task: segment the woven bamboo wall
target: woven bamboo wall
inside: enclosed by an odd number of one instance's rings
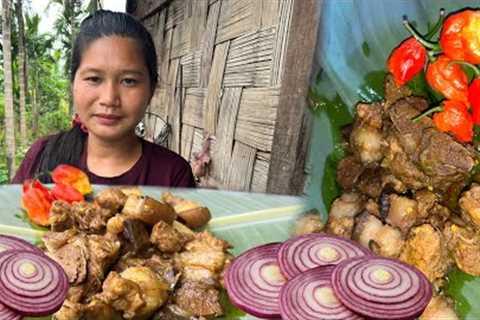
[[[207,176],[203,178],[203,184],[223,189],[262,192],[268,191],[269,176],[274,174],[270,169],[282,80],[285,68],[285,56],[294,0],[149,0],[145,1],[129,1],[129,11],[138,16],[153,35],[157,48],[160,80],[149,110],[151,114],[146,119],[146,136],[153,139],[161,128],[155,121],[158,115],[169,124],[168,148],[177,152],[192,163],[200,152],[206,139],[213,136],[210,153],[211,160]],[[301,126],[300,131],[304,131],[305,121],[298,121],[291,126]],[[305,149],[298,156],[305,157]],[[301,148],[306,149],[306,144],[302,142]]]

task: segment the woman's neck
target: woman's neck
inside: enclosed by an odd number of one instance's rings
[[[109,141],[104,141],[97,139],[94,135],[89,135],[87,142],[87,156],[86,163],[89,171],[98,176],[107,177],[113,177],[118,176],[126,172],[133,167],[142,155],[142,144],[139,138],[135,136],[132,136],[124,140],[115,142]]]

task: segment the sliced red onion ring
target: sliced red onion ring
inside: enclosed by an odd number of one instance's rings
[[[346,259],[373,254],[369,250],[350,240],[334,236],[318,233],[313,233],[290,239],[283,243],[278,254],[278,263],[283,274],[289,279],[303,272],[318,266],[329,265],[335,265]]]
[[[296,276],[287,282],[283,287],[280,294],[280,308],[282,319],[297,320],[314,320],[318,319],[331,320],[352,320],[363,319],[362,317],[346,308],[336,297],[332,288],[330,279],[335,266],[321,266],[309,270]]]
[[[0,319],[5,320],[19,320],[23,317],[22,316],[0,303]]]
[[[281,288],[286,281],[280,271],[277,261],[277,253],[281,244],[277,243],[272,243],[253,248],[236,257],[226,271],[224,279],[226,289],[229,297],[232,303],[242,310],[257,317],[272,319],[280,318],[279,299],[279,295]]]
[[[6,250],[23,250],[32,251],[38,253],[43,253],[39,248],[32,244],[22,239],[16,237],[4,235],[0,234],[0,252],[2,252]]]
[[[336,266],[332,275],[332,285],[335,293],[340,301],[348,308],[361,315],[374,319],[394,320],[401,319],[413,319],[421,314],[426,307],[432,296],[432,288],[427,278],[417,269],[400,261],[379,257],[362,257],[344,261]]]
[[[4,305],[22,315],[29,316],[43,316],[51,314],[58,310],[62,305],[66,297],[68,286],[68,282],[67,277],[60,265],[45,255],[29,251],[12,250],[8,250],[0,253],[0,300]]]

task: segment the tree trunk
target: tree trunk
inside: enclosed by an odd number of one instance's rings
[[[38,84],[37,79],[34,79],[32,87],[32,131],[33,139],[37,139],[38,127],[39,112],[38,108],[37,99]]]
[[[18,52],[19,77],[20,99],[20,130],[21,144],[27,143],[27,134],[26,103],[27,85],[26,62],[25,38],[24,31],[24,24],[23,15],[22,0],[17,0],[16,5],[16,11],[18,26],[18,40],[19,48],[18,46],[19,54]]]
[[[13,95],[12,65],[11,42],[11,20],[12,16],[11,11],[11,0],[2,0],[2,14],[3,18],[2,21],[3,43],[4,67],[4,78],[5,100],[5,134],[6,146],[7,168],[10,180],[13,178],[15,171],[15,124],[14,118]]]

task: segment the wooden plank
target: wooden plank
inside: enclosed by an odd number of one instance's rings
[[[254,165],[253,173],[250,190],[252,192],[256,192],[263,193],[267,191],[268,174],[269,168],[269,161],[263,160],[257,155]]]
[[[234,136],[237,116],[239,108],[242,91],[242,88],[227,88],[224,92],[220,109],[218,126],[216,134],[216,142],[214,148],[212,148],[212,153],[211,172],[213,177],[218,181],[224,181],[230,165],[234,141]]]
[[[217,44],[237,37],[244,33],[258,29],[260,21],[258,12],[259,8],[259,4],[258,0],[238,0],[234,1],[225,1],[222,5],[218,26],[216,41]]]
[[[215,40],[220,10],[222,2],[221,1],[217,1],[210,6],[208,13],[207,23],[206,27],[201,44],[201,60],[200,83],[200,87],[204,88],[207,87],[211,69],[212,63]]]
[[[228,190],[249,190],[250,188],[253,172],[254,163],[255,159],[256,149],[237,141],[236,141],[234,146],[228,174],[225,185]]]
[[[182,123],[199,128],[203,128],[203,119],[204,103],[207,90],[203,88],[188,88],[186,92],[185,102],[183,107],[182,116]]]
[[[204,128],[206,135],[215,135],[218,116],[218,111],[221,95],[222,82],[229,48],[229,41],[216,46],[214,56],[213,62],[208,84],[208,89],[206,99],[204,106]]]
[[[181,146],[180,153],[183,158],[188,160],[191,156],[192,147],[193,143],[194,130],[195,128],[191,126],[183,124],[182,127],[181,142]]]
[[[161,58],[161,62],[159,66],[159,84],[161,88],[173,85],[169,81],[169,76],[168,78],[169,73],[170,61],[171,57],[170,56],[172,42],[173,34],[173,29],[169,29],[171,30],[167,30],[164,39],[164,45],[160,48],[162,48]]]
[[[277,28],[277,33],[275,42],[276,46],[273,53],[273,61],[271,81],[271,85],[279,85],[281,82],[281,77],[283,73],[283,69],[285,65],[284,60],[284,54],[286,50],[287,42],[289,34],[293,7],[293,0],[281,0],[280,5],[279,22]]]
[[[314,0],[294,0],[291,23],[285,55],[284,65],[289,67],[283,76],[272,153],[267,191],[273,193],[302,194],[304,181],[303,171],[305,163],[305,157],[299,157],[304,146],[303,140],[303,124],[306,105],[306,97],[308,89],[311,68],[316,41],[320,7],[322,1]]]

